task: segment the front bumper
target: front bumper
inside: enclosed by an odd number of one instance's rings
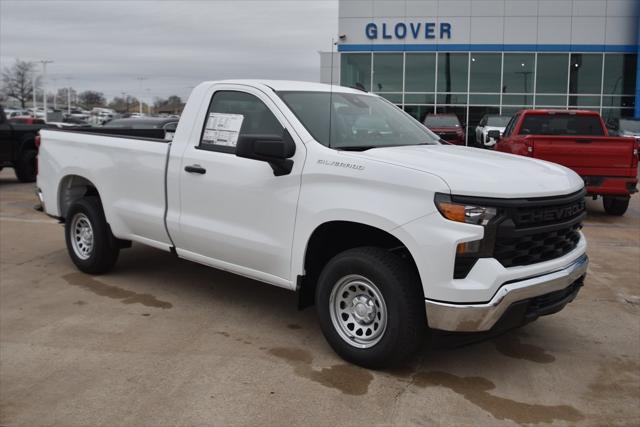
[[[503,284],[489,302],[480,304],[471,304],[467,303],[459,304],[429,300],[425,300],[428,325],[432,329],[461,332],[472,332],[487,331],[494,327],[511,306],[526,300],[550,294],[571,288],[571,292],[560,300],[550,302],[551,307],[543,307],[538,311],[539,315],[550,314],[559,310],[574,297],[586,274],[588,263],[588,256],[584,254],[563,269],[546,274]],[[560,301],[564,303],[559,306]]]

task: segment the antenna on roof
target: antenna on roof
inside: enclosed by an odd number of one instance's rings
[[[332,41],[330,51],[331,58],[330,63],[330,86],[329,109],[329,132],[328,147],[331,148],[332,126],[332,112],[333,106],[332,102],[333,90],[333,82],[334,60],[334,45],[336,48],[336,54],[338,42],[332,36]],[[343,41],[347,38],[345,34],[340,34],[338,37],[339,41]]]
[[[332,130],[332,108],[333,82],[334,60],[334,47],[337,43],[332,36],[332,41],[330,51],[331,58],[330,63],[330,85],[329,108],[329,128],[328,147],[331,148]]]

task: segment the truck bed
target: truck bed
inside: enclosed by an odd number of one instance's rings
[[[41,131],[42,143],[40,147],[39,164],[39,181],[43,194],[47,197],[44,201],[50,213],[55,216],[63,216],[64,201],[55,200],[58,188],[46,188],[60,182],[64,185],[73,185],[76,174],[83,176],[99,189],[106,216],[110,219],[110,225],[114,234],[122,238],[143,241],[149,245],[166,249],[171,244],[164,225],[164,217],[166,204],[165,185],[166,161],[170,145],[167,140],[119,135],[107,135],[77,130],[55,130],[47,129]],[[91,168],[82,167],[91,164]]]

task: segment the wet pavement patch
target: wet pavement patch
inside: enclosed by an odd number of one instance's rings
[[[159,300],[152,295],[139,293],[115,286],[109,285],[101,282],[89,276],[82,273],[77,272],[61,276],[65,281],[71,285],[79,287],[92,292],[98,295],[120,300],[125,304],[141,304],[145,306],[167,309],[173,306],[171,303]]]
[[[522,343],[520,339],[513,335],[504,335],[494,340],[493,342],[497,351],[502,354],[508,357],[540,363],[550,363],[555,361],[555,357],[547,352],[543,348],[530,344]]]
[[[333,388],[338,390],[345,394],[352,395],[363,395],[367,393],[369,385],[373,379],[373,374],[369,371],[351,364],[343,363],[334,365],[327,368],[316,369],[312,367],[313,357],[308,351],[295,348],[279,347],[270,349],[268,353],[285,361],[294,368],[295,374],[301,377],[318,383],[326,387]]]
[[[556,421],[576,422],[585,419],[583,415],[573,407],[566,405],[556,405],[558,406],[525,403],[493,395],[489,391],[495,389],[494,383],[482,377],[460,377],[449,373],[437,371],[418,373],[414,378],[414,384],[421,387],[428,387],[439,386],[448,388],[480,408],[488,412],[495,418],[501,420],[511,420],[517,423],[550,423]]]

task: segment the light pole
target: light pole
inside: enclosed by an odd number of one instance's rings
[[[37,80],[35,73],[32,78],[33,91],[32,96],[33,94],[33,113],[34,117],[36,117],[37,99],[37,84],[36,86]]]
[[[43,97],[44,119],[46,123],[48,119],[47,102],[46,84],[47,80],[46,69],[47,64],[55,62],[51,60],[40,60],[42,61],[38,61],[42,64],[43,76]]]
[[[136,78],[140,83],[140,91],[139,108],[139,112],[142,117],[143,112],[142,101],[142,89],[143,81],[148,79],[145,77],[138,77]]]

